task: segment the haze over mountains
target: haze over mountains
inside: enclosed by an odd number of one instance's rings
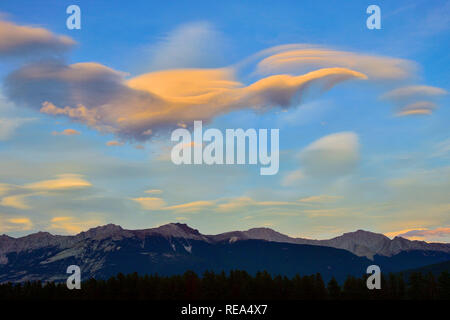
[[[46,232],[40,232],[19,238],[14,238],[4,235],[0,236],[0,282],[34,280],[62,280],[66,278],[65,269],[72,264],[80,265],[84,279],[91,277],[105,278],[120,272],[158,273],[165,275],[181,273],[187,270],[193,270],[200,273],[206,270],[213,270],[219,272],[223,270],[242,269],[252,273],[265,270],[275,274],[293,275],[297,273],[306,274],[321,272],[325,279],[334,277],[341,279],[349,274],[360,276],[370,264],[379,264],[383,271],[395,272],[450,260],[450,244],[411,241],[400,237],[390,239],[384,235],[360,230],[327,240],[313,240],[290,237],[267,228],[256,228],[245,231],[236,231],[213,235],[204,235],[184,224],[172,223],[156,228],[140,230],[126,230],[111,224],[91,229],[73,236],[52,235]]]

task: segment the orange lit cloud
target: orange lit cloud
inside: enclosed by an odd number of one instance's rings
[[[32,194],[23,194],[19,195],[12,195],[4,197],[0,200],[0,205],[6,207],[14,208],[23,210],[30,209],[30,206],[25,202],[25,198],[34,195]]]
[[[433,229],[421,228],[414,228],[403,230],[388,233],[384,234],[389,237],[394,237],[396,236],[411,239],[424,239],[432,237],[434,238],[445,237],[450,237],[450,228],[446,227]]]
[[[165,70],[150,72],[131,78],[125,73],[117,71],[96,62],[86,62],[67,65],[59,60],[41,61],[21,67],[8,75],[4,83],[6,96],[17,104],[39,109],[43,113],[55,116],[63,116],[82,123],[99,131],[115,134],[122,141],[144,141],[161,132],[166,132],[180,126],[190,126],[194,120],[210,121],[220,115],[243,109],[268,110],[279,107],[286,108],[301,104],[309,90],[323,92],[344,81],[352,79],[397,80],[408,78],[415,73],[416,64],[407,60],[331,49],[319,46],[300,44],[284,45],[267,49],[231,66],[220,68],[201,68],[181,69],[181,67],[196,65],[198,48],[193,48],[194,55],[181,65],[174,64],[172,60],[193,46],[190,39],[214,38],[215,32],[206,24],[193,24],[178,30],[155,49],[154,63]],[[18,43],[26,42],[28,32],[38,42],[62,45],[67,47],[73,44],[72,39],[56,36],[43,29],[21,27],[2,22],[8,28],[19,34]],[[388,97],[414,93],[437,95],[442,89],[423,86],[412,87],[389,93]],[[256,72],[250,73],[251,76],[260,75],[260,79],[250,83],[245,83],[237,77],[248,78],[242,71],[256,61]],[[400,115],[426,113],[430,108],[403,109]],[[10,38],[4,43],[5,48],[13,47],[14,40]],[[109,142],[109,146],[119,146],[122,142]],[[209,48],[209,42],[203,43]]]
[[[24,185],[26,189],[43,191],[62,190],[91,187],[91,183],[82,178],[82,176],[75,174],[62,174],[58,175],[56,179],[46,180]]]
[[[19,185],[12,185],[4,184],[0,185],[3,190],[0,200],[0,206],[26,210],[32,207],[27,203],[26,199],[35,196],[41,196],[57,192],[81,189],[91,187],[91,183],[85,180],[82,176],[75,174],[62,174],[53,179],[40,181],[17,186]]]
[[[80,135],[80,132],[76,130],[72,129],[66,129],[60,132],[55,132],[57,131],[52,132],[53,135],[64,135],[68,136],[75,135]]]
[[[411,109],[403,110],[397,113],[397,116],[401,116],[418,115],[428,115],[432,114],[432,109],[422,108],[420,109]]]
[[[324,91],[343,81],[351,79],[366,79],[365,74],[345,68],[325,68],[312,71],[298,76],[286,75],[273,75],[259,80],[247,86],[235,79],[234,68],[168,70],[149,73],[127,80],[122,73],[96,63],[80,63],[68,66],[54,62],[41,62],[37,64],[28,65],[12,73],[7,77],[5,85],[7,96],[14,101],[19,101],[31,107],[39,106],[42,113],[58,116],[65,116],[101,131],[114,133],[122,139],[141,140],[149,139],[156,132],[190,124],[195,120],[208,121],[219,115],[244,108],[250,108],[262,110],[278,107],[288,107],[301,102],[305,91],[312,86],[317,86]],[[58,94],[55,96],[55,82],[58,86]]]
[[[121,146],[125,144],[122,142],[117,141],[113,140],[114,141],[108,141],[106,144],[106,146],[110,146],[108,147],[115,146]]]

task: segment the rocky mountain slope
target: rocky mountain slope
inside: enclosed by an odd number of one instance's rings
[[[144,273],[177,274],[190,270],[201,273],[208,269],[219,272],[223,270],[242,269],[251,272],[266,270],[275,274],[293,275],[297,273],[308,274],[319,272],[328,280],[332,276],[342,279],[348,274],[361,275],[370,264],[379,264],[383,271],[398,271],[450,260],[450,244],[432,244],[400,238],[390,239],[382,235],[360,230],[327,240],[312,240],[297,238],[292,238],[267,228],[258,228],[245,231],[237,231],[215,235],[204,235],[184,224],[169,224],[156,228],[137,230],[125,230],[119,226],[112,224],[91,229],[73,236],[56,236],[44,231],[19,238],[14,238],[4,235],[0,237],[0,281],[53,280],[62,281],[68,276],[64,273],[68,265],[75,264],[80,266],[85,279],[91,277],[106,278],[119,272],[125,273],[136,272]]]

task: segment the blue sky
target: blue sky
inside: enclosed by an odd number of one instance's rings
[[[145,228],[176,221],[186,223],[207,234],[264,225],[293,236],[324,238],[359,229],[432,241],[450,241],[450,137],[448,129],[449,112],[449,1],[379,1],[375,3],[360,1],[331,2],[271,1],[244,2],[178,1],[174,4],[152,1],[134,1],[132,5],[111,1],[7,1],[0,3],[0,78],[0,232],[18,236],[39,230],[72,234],[100,224],[115,223],[127,228]],[[280,128],[280,172],[273,176],[260,176],[256,166],[175,166],[170,160],[170,133],[180,122],[190,126],[197,117],[213,128]],[[257,99],[249,99],[240,89],[274,76],[301,77],[309,72],[324,72],[316,79],[298,83],[295,96],[283,107],[256,86]],[[225,98],[196,103],[194,109],[185,96],[199,89],[191,84],[207,86],[219,78]],[[82,30],[67,30],[65,8],[76,3],[81,9]],[[381,31],[366,28],[366,7],[376,3],[381,9]],[[323,93],[320,89],[330,78],[335,86]],[[270,82],[270,89],[288,92],[276,82]],[[329,68],[339,68],[338,75],[330,76]]]

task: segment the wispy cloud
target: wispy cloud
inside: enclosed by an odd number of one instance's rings
[[[188,213],[194,213],[207,208],[210,208],[216,205],[214,201],[194,201],[192,202],[169,206],[164,208],[166,210],[179,212]]]
[[[64,130],[60,132],[54,131],[51,133],[54,135],[63,135],[67,136],[78,135],[82,134],[78,131],[73,129],[64,129]]]
[[[0,232],[12,232],[23,231],[27,231],[32,229],[33,225],[32,221],[28,218],[24,217],[9,218],[1,217],[0,215]]]
[[[237,77],[240,65],[209,69],[179,69],[190,63],[173,58],[181,53],[187,60],[196,60],[198,51],[205,55],[202,45],[210,47],[212,42],[208,38],[214,38],[214,33],[209,25],[200,23],[182,27],[160,44],[154,58],[155,64],[160,66],[165,70],[146,73],[127,80],[125,74],[96,62],[67,64],[59,60],[48,60],[35,62],[21,67],[7,76],[5,80],[5,91],[9,99],[20,106],[24,105],[33,108],[38,108],[43,113],[56,116],[64,116],[83,123],[100,131],[112,133],[124,140],[147,140],[159,132],[189,124],[194,120],[209,121],[222,114],[242,109],[267,110],[278,107],[287,108],[301,103],[307,90],[314,86],[323,92],[344,81],[352,79],[367,79],[364,73],[331,61],[328,67],[320,67],[306,73],[293,75],[284,73],[267,76],[247,85],[241,82]],[[73,45],[72,40],[54,36],[44,29],[39,31],[49,43],[68,46]],[[193,49],[191,58],[183,49],[187,42]],[[278,61],[279,49],[274,56],[264,58]],[[201,38],[201,45],[191,45]],[[173,61],[182,62],[182,65],[173,65]],[[262,66],[269,60],[262,60]]]
[[[22,185],[1,184],[0,202],[0,206],[25,210],[33,208],[27,203],[26,199],[35,196],[44,196],[51,193],[74,190],[77,190],[91,187],[91,183],[86,180],[81,176],[76,174],[62,174],[53,179],[39,181]]]
[[[380,97],[383,99],[392,100],[396,104],[398,109],[397,116],[420,115],[430,115],[437,106],[433,101],[430,101],[430,99],[447,94],[447,91],[441,88],[423,85],[413,85],[411,86],[401,87],[388,92]]]
[[[143,209],[148,210],[158,210],[162,209],[166,206],[166,202],[162,199],[157,197],[141,197],[137,198],[133,198],[132,200],[140,204]]]
[[[148,189],[150,190],[146,190],[145,193],[150,194],[162,194],[163,192],[162,190],[158,189]]]
[[[57,176],[57,178],[53,179],[40,181],[24,185],[24,188],[27,189],[41,191],[47,191],[64,190],[91,187],[91,183],[86,180],[81,176],[77,174],[62,174]]]
[[[305,178],[305,175],[303,171],[304,170],[298,169],[297,170],[291,171],[286,174],[283,178],[281,184],[283,186],[291,186],[300,182]]]
[[[96,219],[86,220],[87,219],[82,220],[76,217],[66,216],[58,216],[51,219],[49,229],[56,232],[61,232],[67,234],[77,234],[81,232],[100,225],[104,222]]]
[[[198,52],[209,55],[208,51],[198,50],[204,45],[209,48],[211,42],[207,40],[214,34],[210,25],[201,23],[181,27],[159,44],[153,58],[155,64],[164,70],[142,74],[127,80],[126,74],[94,62],[67,65],[59,61],[46,61],[27,65],[11,73],[5,80],[5,89],[8,97],[16,103],[38,109],[43,113],[56,116],[64,116],[101,131],[115,134],[122,141],[133,140],[146,141],[159,132],[190,124],[195,120],[210,121],[220,115],[242,109],[267,110],[278,107],[285,108],[301,104],[306,93],[313,87],[317,87],[319,92],[323,92],[344,81],[352,79],[399,80],[411,76],[415,71],[415,63],[407,60],[342,51],[306,44],[294,44],[275,47],[260,52],[242,62],[227,67],[210,69],[193,68],[192,60],[198,60]],[[257,61],[256,71],[263,76],[251,84],[245,84],[239,79],[246,65],[253,60]],[[402,115],[414,113],[424,113],[426,109],[403,110]],[[419,86],[411,91],[432,91],[431,87]],[[176,59],[181,53],[188,60]],[[192,52],[183,50],[186,46],[192,48]],[[191,46],[200,38],[198,46]],[[401,91],[389,95],[400,95]],[[192,69],[179,69],[188,66]]]
[[[178,127],[179,123],[190,124],[195,120],[208,121],[219,115],[244,108],[251,108],[261,110],[277,107],[288,107],[299,103],[303,92],[314,85],[326,90],[343,81],[351,79],[366,79],[364,74],[343,68],[328,68],[316,70],[299,76],[283,75],[270,76],[245,86],[234,78],[232,68],[216,69],[202,69],[172,70],[149,73],[131,79],[126,82],[120,73],[98,64],[81,64],[65,66],[52,63],[46,64],[24,66],[6,78],[6,92],[13,101],[20,102],[31,107],[39,106],[42,113],[58,116],[65,116],[88,125],[99,130],[114,133],[124,139],[146,140],[159,131]],[[49,85],[56,82],[60,84],[61,90],[55,95],[54,87]],[[83,96],[74,93],[83,91]],[[46,97],[47,101],[42,101],[42,97]]]
[[[224,48],[223,37],[220,32],[215,29],[213,25],[207,22],[194,22],[181,25],[165,36],[156,44],[151,46],[148,50],[150,54],[150,68],[154,70],[165,70],[169,69],[211,67],[218,64],[223,63]]]
[[[270,55],[258,63],[258,72],[265,74],[299,72],[307,68],[328,67],[342,67],[360,71],[365,74],[371,79],[404,79],[411,75],[416,69],[416,64],[408,60],[370,55],[336,50],[311,45],[299,44],[277,46],[261,53]]]
[[[56,52],[60,52],[65,51],[72,47],[76,42],[69,37],[56,35],[45,29],[27,26],[22,26],[6,21],[0,21],[0,56],[19,56],[46,53],[54,54]]]
[[[301,151],[300,156],[302,168],[304,168],[305,173],[315,176],[329,176],[344,175],[349,173],[355,168],[359,161],[360,156],[359,153],[359,140],[357,134],[353,132],[340,132],[323,137],[313,142]]]
[[[333,202],[339,199],[343,199],[342,198],[341,196],[323,195],[319,195],[317,196],[313,196],[302,198],[298,200],[299,202],[308,203],[326,203]]]
[[[35,195],[34,193],[26,193],[28,194],[12,195],[1,198],[0,203],[1,206],[6,207],[25,210],[31,208],[25,201],[26,198]]]
[[[119,146],[123,146],[124,144],[125,143],[121,142],[118,141],[113,140],[111,141],[106,142],[106,146],[110,147]]]
[[[403,99],[412,97],[435,96],[443,95],[447,93],[444,89],[436,87],[429,86],[423,85],[416,85],[412,86],[409,86],[398,88],[388,92],[382,96],[382,98],[389,99]]]
[[[14,135],[18,128],[25,124],[29,122],[34,121],[34,119],[28,118],[0,118],[0,141],[4,141],[8,140]]]

